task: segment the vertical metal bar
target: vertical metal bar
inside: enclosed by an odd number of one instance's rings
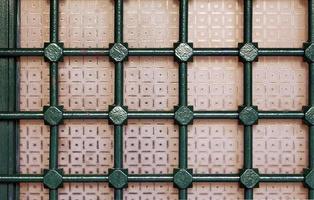
[[[183,125],[179,126],[179,158],[179,168],[184,168],[185,170],[188,166],[187,157],[187,145],[188,147],[187,140],[187,126],[181,126]]]
[[[310,106],[314,106],[314,63],[310,63],[309,66],[309,72],[308,79],[309,77],[308,94],[308,103]]]
[[[115,24],[114,29],[114,39],[116,43],[122,43],[123,41],[123,0],[115,0],[115,7],[114,24]]]
[[[0,121],[0,164],[0,174],[15,174],[17,170],[16,148],[18,148],[17,144],[16,123],[12,121]],[[0,61],[0,111],[10,112],[14,112],[17,108],[16,103],[17,98],[16,87],[16,63],[14,58],[1,58]],[[10,0],[0,0],[0,48],[16,48],[16,1]],[[0,183],[0,200],[16,199],[17,197],[15,193],[16,189],[16,184],[10,184]]]
[[[58,41],[59,35],[58,37],[59,31],[59,21],[58,23],[59,17],[59,0],[50,0],[50,42],[53,43],[57,43]]]
[[[58,63],[54,62],[53,62],[51,63],[50,64],[50,70],[49,74],[50,82],[50,105],[53,106],[57,106],[58,104]]]
[[[115,105],[119,105],[119,106],[123,105],[123,99],[124,93],[123,89],[124,79],[123,74],[123,69],[124,67],[123,62],[118,62],[116,63],[115,64],[115,84],[114,88],[115,92],[114,95],[114,99]]]
[[[179,19],[180,17],[179,28],[179,41],[182,42],[188,42],[188,0],[180,0],[180,8],[179,12],[180,14]]]
[[[252,153],[253,149],[252,144],[252,126],[245,126],[244,129],[244,145],[245,143],[244,151],[244,168],[252,168]]]
[[[252,15],[253,11],[252,6],[252,0],[244,0],[244,30],[243,35],[244,43],[248,43],[252,42]],[[244,84],[244,105],[247,106],[251,106],[252,104],[252,62],[244,62],[243,67],[244,65]],[[253,152],[252,145],[252,126],[244,126],[244,168],[252,168],[252,150]],[[244,197],[246,199],[253,199],[253,189],[249,189],[245,188]]]
[[[57,169],[58,167],[58,126],[51,126],[50,129],[50,143],[49,160],[49,168],[52,169]]]
[[[244,88],[243,95],[244,101],[244,105],[251,106],[252,104],[252,71],[252,63],[250,62],[246,62],[243,64],[244,70],[243,68],[243,73],[244,83],[243,81]]]
[[[115,134],[114,135],[114,168],[123,168],[123,149],[122,151],[123,145],[123,136],[122,138],[123,132],[123,126],[121,125],[117,126],[115,126],[114,129]]]
[[[59,0],[50,0],[50,43],[58,43],[59,41],[59,36],[58,38],[59,30],[59,20],[58,22],[59,14]],[[58,167],[58,126],[50,126],[50,138],[49,161],[49,169],[57,169]],[[56,62],[50,62],[50,75],[49,73],[50,79],[50,106],[57,106],[58,104],[58,63]],[[50,188],[49,193],[49,199],[52,200],[57,200],[58,198],[58,191],[57,189],[51,190]]]
[[[244,33],[243,38],[244,36],[244,42],[252,42],[252,17],[253,9],[252,0],[244,0]]]
[[[188,144],[187,125],[179,125],[179,168],[184,168],[185,170],[188,166],[188,156],[187,154],[188,150]],[[188,41],[188,0],[180,0],[179,19],[179,42],[182,43],[187,43]],[[179,67],[179,106],[187,106],[188,102],[187,85],[188,84],[187,79],[187,63],[185,62],[180,62]],[[187,199],[187,189],[179,189],[179,199],[182,200]]]
[[[309,129],[309,134],[310,132],[309,137],[309,168],[314,168],[314,134],[313,136],[314,130],[314,126],[310,126]]]
[[[308,42],[312,43],[313,41],[314,43],[314,17],[313,12],[314,4],[313,0],[308,0]],[[309,72],[308,99],[309,103],[308,101],[309,106],[314,106],[314,63],[309,63]],[[309,153],[309,167],[310,169],[314,168],[314,126],[309,126]],[[314,199],[314,191],[313,189],[309,189],[309,191],[308,195],[309,199]]]
[[[182,106],[187,106],[188,102],[187,88],[187,63],[185,62],[183,62],[179,64],[179,105]]]
[[[253,167],[253,147],[252,145],[253,143],[252,126],[244,126],[244,168],[248,169]],[[253,199],[253,189],[245,189],[244,196],[245,194],[245,198],[243,199]]]
[[[121,125],[115,125],[114,128],[114,168],[123,168],[123,126]],[[124,67],[123,62],[118,62],[116,63],[115,64],[115,78],[114,101],[115,105],[119,105],[119,106],[123,105],[124,98],[123,89],[124,80],[123,79],[123,69]],[[115,0],[115,4],[114,25],[115,23],[114,39],[115,43],[123,43],[123,0]],[[114,192],[114,199],[118,200],[122,200],[123,198],[123,189],[115,189]]]

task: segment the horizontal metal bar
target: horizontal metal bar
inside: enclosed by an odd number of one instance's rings
[[[0,120],[10,120],[27,119],[43,119],[43,113],[38,111],[27,111],[23,112],[24,111],[20,112],[0,112]]]
[[[63,118],[66,119],[108,119],[108,112],[96,112],[98,111],[91,112],[87,111],[77,112],[74,111],[70,112],[64,112],[63,114]]]
[[[72,48],[66,48],[63,50],[64,56],[109,56],[109,49],[107,48],[84,48],[80,49]]]
[[[5,49],[1,48],[0,51],[0,57],[10,57],[27,56],[43,56],[44,54],[44,49],[40,48],[21,48],[15,49],[9,48]]]
[[[237,119],[238,117],[238,112],[236,111],[194,111],[194,119]]]
[[[14,183],[31,182],[42,182],[43,180],[43,175],[29,174],[21,174],[19,175],[0,175],[0,183]]]
[[[239,174],[193,174],[193,182],[239,182],[240,179]],[[131,174],[127,177],[129,182],[173,182],[173,174]],[[260,182],[304,182],[304,174],[260,174]],[[0,175],[0,183],[10,183],[33,182],[43,182],[43,175],[27,174],[21,174],[19,175]],[[79,174],[71,175],[73,174],[63,175],[63,182],[106,182],[108,181],[108,175]]]
[[[158,175],[150,174],[133,174],[128,176],[128,181],[131,182],[172,182],[173,180],[173,175],[171,174],[156,174]]]
[[[304,56],[304,49],[300,48],[259,48],[258,52],[258,56]]]
[[[87,174],[89,175],[64,175],[63,177],[63,181],[66,182],[107,182],[108,180],[108,176],[106,175],[93,175]]]
[[[236,48],[194,48],[193,51],[193,55],[196,56],[238,56],[238,49]]]
[[[44,56],[44,48],[0,48],[0,57],[7,57],[30,56]],[[63,50],[64,56],[109,56],[109,48],[64,48]],[[304,56],[304,49],[300,48],[261,48],[257,51],[259,56]],[[238,48],[193,48],[193,56],[238,56]],[[128,52],[129,56],[173,56],[174,52],[173,48],[130,48]]]
[[[173,119],[174,117],[174,112],[172,111],[132,111],[128,112],[128,118],[131,119]]]
[[[304,113],[301,111],[259,111],[258,114],[259,119],[302,119],[304,117]]]
[[[174,119],[174,111],[128,111],[128,119]],[[304,117],[304,113],[301,111],[259,111],[259,119],[301,119]],[[238,119],[238,111],[194,111],[194,119]],[[68,111],[63,113],[63,118],[66,119],[108,119],[108,112],[96,111]],[[22,112],[0,112],[0,120],[8,120],[31,119],[43,119],[44,115],[42,112],[36,111],[24,111]]]
[[[303,182],[304,180],[304,175],[302,174],[264,174],[260,176],[260,181],[263,182]]]
[[[174,50],[170,48],[140,48],[134,49],[136,48],[130,48],[128,54],[130,56],[173,56],[174,54]]]
[[[240,178],[238,174],[194,174],[193,177],[193,181],[196,182],[239,182]]]

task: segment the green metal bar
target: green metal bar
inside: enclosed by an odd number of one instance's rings
[[[188,85],[187,78],[187,63],[182,62],[182,63],[179,64],[179,105],[183,106],[187,106],[188,102],[187,93],[187,83]]]
[[[304,54],[304,49],[296,48],[259,48],[258,52],[258,56],[302,56],[303,58]]]
[[[121,125],[115,125],[114,128],[114,168],[123,168],[123,126]],[[123,0],[115,0],[115,4],[114,7],[115,11],[114,18],[114,39],[115,43],[123,43]],[[123,100],[124,102],[123,86],[124,82],[123,78],[123,62],[119,62],[115,63],[115,86],[114,99],[115,105],[123,106]],[[114,189],[114,199],[118,200],[122,200],[123,198],[123,189]]]
[[[308,129],[309,133],[308,143],[309,153],[308,152],[309,160],[309,165],[308,163],[309,169],[313,169],[314,167],[314,126],[309,125]],[[314,64],[310,62],[309,67],[309,83],[308,88],[309,92],[308,96],[309,106],[314,106]],[[308,191],[308,198],[310,199],[314,199],[314,190],[309,188]],[[311,29],[310,26],[309,29]],[[311,7],[310,5],[309,7]]]
[[[16,128],[17,124],[16,122],[12,122],[2,121],[0,124],[0,168],[0,174],[12,174],[17,173],[17,167],[18,159],[16,154],[18,147],[17,143],[18,137]],[[17,83],[16,79],[17,69],[16,62],[14,58],[1,58],[0,61],[0,111],[7,112],[12,112],[16,111],[17,107],[17,92],[16,94]],[[17,33],[16,28],[17,18],[16,5],[16,1],[8,0],[0,0],[0,48],[16,48],[16,44],[17,42],[16,37]],[[0,184],[0,200],[18,199],[18,194],[15,192],[18,190],[18,186],[12,183],[10,184]]]
[[[234,182],[239,182],[240,179],[239,174],[193,174],[193,182],[215,182],[219,183]],[[63,176],[63,181],[68,183],[81,182],[89,182],[93,183],[100,182],[108,182],[108,175],[96,174],[68,174]],[[128,182],[173,182],[173,174],[130,174],[128,177]],[[304,178],[303,174],[260,174],[260,182],[283,182],[287,183],[292,182],[303,182]],[[43,182],[43,175],[33,174],[21,174],[19,175],[0,175],[0,183],[23,183],[27,182],[30,183]]]
[[[309,168],[314,168],[314,126],[309,126]]]
[[[252,0],[244,0],[244,35],[244,42],[252,42],[252,31],[253,27],[252,22],[252,17],[253,9]]]
[[[314,63],[310,63],[309,66],[309,78],[308,93],[309,91],[308,102],[309,106],[314,106]]]
[[[58,43],[59,39],[59,1],[57,0],[50,0],[50,42],[53,43]]]
[[[114,9],[115,7],[114,22],[114,39],[116,43],[122,43],[123,41],[123,0],[115,0],[115,4]]]
[[[130,47],[128,56],[173,56],[174,54],[174,50],[169,48],[131,48]]]
[[[244,65],[244,104],[248,106],[251,106],[252,104],[252,83],[252,63],[250,62],[245,62]]]
[[[58,167],[58,126],[51,126],[50,129],[50,142],[49,159],[49,168],[52,169],[57,169]]]
[[[244,0],[244,31],[243,35],[244,43],[251,43],[252,41],[252,27],[253,29],[252,23],[253,9],[252,0]],[[247,106],[251,106],[252,104],[252,63],[250,62],[244,62],[244,105]],[[252,146],[252,126],[246,126],[245,124],[244,129],[244,168],[252,168],[252,162],[253,158],[252,151],[253,151]],[[251,189],[245,188],[244,193],[244,198],[247,199],[253,199],[253,189]]]
[[[187,148],[188,146],[188,139],[187,130],[187,126],[180,125],[179,128],[179,168],[184,168],[185,170],[188,166],[188,158],[187,160],[188,154],[187,156],[188,152]]]
[[[114,168],[123,168],[123,149],[122,151],[123,145],[123,126],[119,125],[120,126],[114,126],[114,160]]]
[[[183,168],[184,169],[188,168],[188,134],[187,125],[179,125],[179,168]],[[188,0],[180,0],[179,17],[179,42],[182,43],[187,43],[188,41]],[[180,62],[179,65],[179,106],[187,106],[188,104],[188,98],[187,83],[188,85],[187,76],[187,63],[185,62]],[[187,189],[179,189],[179,199],[181,200],[188,199],[187,194]]]
[[[308,0],[308,38],[309,42],[313,42],[314,40],[314,20],[313,18],[314,4],[313,0]]]
[[[0,48],[0,57],[8,57],[31,56],[44,56],[44,49],[40,48]],[[109,48],[63,48],[63,56],[109,56]],[[298,48],[259,48],[258,52],[259,56],[295,56],[304,57],[304,49]],[[238,48],[193,48],[193,56],[238,56]],[[128,56],[174,56],[174,50],[169,48],[130,48]]]
[[[188,42],[188,0],[180,0],[180,7],[179,14],[180,12],[179,33],[179,41],[184,43]]]
[[[304,115],[305,114],[301,111],[259,111],[258,114],[259,119],[303,119]]]
[[[9,48],[0,48],[0,57],[11,57],[28,56],[43,56],[44,54],[44,50],[41,48],[17,48],[13,49]]]
[[[118,61],[115,65],[115,88],[114,97],[115,105],[123,105],[123,95],[124,97],[123,90],[123,63]],[[118,43],[122,43],[123,41],[123,0],[115,0],[115,42]],[[115,146],[114,167],[117,168],[122,168],[123,156],[121,156],[122,154],[123,145],[122,138],[123,133],[122,126],[115,126],[115,140],[114,138]]]
[[[252,152],[253,152],[252,139],[253,139],[252,132],[252,126],[244,126],[244,168],[252,168],[253,157]]]
[[[115,64],[115,91],[114,96],[115,100],[114,100],[116,105],[123,105],[123,81],[123,63],[121,62],[119,62]]]
[[[49,73],[50,81],[50,106],[57,106],[58,104],[58,64],[59,63],[54,62],[50,63],[50,75]],[[51,21],[50,28],[51,33],[50,34],[50,42],[58,43],[58,6],[59,8],[58,0],[51,0],[50,11],[51,15],[50,20]],[[50,144],[50,168],[52,169],[57,168],[57,153],[58,151],[56,150],[57,146],[57,141],[55,141],[58,137],[58,128],[55,126],[51,126],[51,131],[50,142],[52,142],[52,144]]]
[[[63,55],[66,56],[109,56],[109,49],[95,48],[76,49],[74,49],[76,48],[65,48],[63,51]]]
[[[314,12],[313,14],[314,6],[314,2],[313,0],[309,0],[308,3],[308,42],[312,43],[313,41],[314,43]],[[314,63],[309,63],[309,73],[308,92],[308,105],[310,106],[314,106]],[[310,125],[308,129],[309,131],[309,143],[308,141],[309,149],[309,168],[312,169],[314,168],[314,126]],[[310,199],[314,199],[314,190],[309,188],[308,197]]]
[[[59,41],[59,0],[50,0],[50,43],[58,43]],[[50,126],[50,134],[49,157],[49,169],[57,169],[58,167],[58,126]],[[56,62],[50,62],[50,75],[49,73],[50,79],[50,106],[58,106],[58,63]],[[58,190],[56,189],[49,189],[49,200],[58,200]]]
[[[252,104],[252,63],[250,62],[244,62],[244,105],[249,106],[253,105]],[[244,42],[252,42],[252,0],[244,0]],[[247,150],[251,149],[252,144],[251,143],[251,139],[252,129],[250,126],[246,126],[244,130],[245,139],[244,142],[244,148],[245,146],[244,153],[244,158],[248,161],[244,161],[244,167],[247,168],[251,168],[252,166],[252,162],[251,164],[252,159],[251,157],[252,153]],[[247,145],[249,148],[247,149]]]
[[[173,119],[174,115],[174,111],[128,111],[128,119]],[[303,111],[259,111],[258,113],[259,119],[303,119],[304,115]],[[194,111],[194,119],[238,119],[238,111]],[[63,119],[108,119],[108,112],[96,111],[92,112],[86,111],[67,111],[63,113]],[[25,111],[21,112],[0,112],[0,120],[11,120],[30,119],[34,119],[34,120],[38,119],[42,120],[44,116],[42,112],[36,111]]]
[[[49,73],[50,81],[50,105],[53,106],[57,106],[58,104],[58,63],[54,62],[53,62],[51,63],[50,64],[50,75]]]

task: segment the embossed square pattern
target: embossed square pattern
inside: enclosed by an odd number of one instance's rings
[[[194,173],[237,173],[243,164],[243,127],[234,120],[194,120],[188,131],[188,162]],[[124,167],[128,169],[128,174],[141,173],[172,173],[173,168],[178,168],[178,127],[170,120],[128,120],[128,124],[124,129]],[[59,68],[60,103],[67,111],[90,110],[97,111],[106,110],[113,101],[114,68],[107,57],[65,57]],[[243,69],[237,58],[217,57],[195,57],[188,67],[188,100],[195,110],[237,110],[242,103]],[[301,173],[307,165],[307,130],[300,120],[259,120],[253,131],[254,156],[253,167],[259,169],[259,173]],[[300,110],[307,102],[307,65],[299,58],[283,57],[265,57],[254,63],[253,78],[253,101],[259,110]],[[59,164],[65,173],[107,173],[113,164],[113,128],[101,120],[66,120],[60,127]],[[178,83],[177,64],[172,57],[132,57],[125,64],[125,103],[129,110],[171,110],[177,103]],[[232,0],[189,0],[189,40],[195,48],[202,47],[235,47],[242,41],[243,19],[243,8],[242,1]],[[130,48],[141,47],[172,47],[178,39],[178,0],[127,0],[125,4],[124,18],[125,25],[124,38]],[[259,47],[301,47],[306,38],[306,27],[307,5],[304,0],[254,0],[253,41],[258,43]],[[60,0],[61,23],[60,38],[65,47],[106,47],[113,42],[113,1],[103,0]],[[42,58],[22,57],[20,61],[20,110],[42,110],[43,105],[48,105],[49,95],[49,68]],[[20,121],[20,173],[42,173],[43,168],[48,168],[49,144],[49,128],[39,121],[24,120]],[[20,27],[21,47],[43,47],[45,42],[49,41],[49,1],[37,0],[21,0],[21,20]],[[189,199],[197,200],[206,199],[243,199],[243,190],[235,183],[193,183],[193,187],[188,189]],[[59,190],[59,199],[113,199],[113,192],[107,183],[66,183]],[[145,199],[178,199],[177,190],[171,183],[130,183],[124,194],[126,200]],[[300,183],[259,183],[260,187],[255,189],[254,199],[306,199],[307,191]],[[48,200],[48,191],[40,184],[33,184],[22,183],[19,196],[23,200]]]

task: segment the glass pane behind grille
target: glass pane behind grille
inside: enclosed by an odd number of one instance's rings
[[[124,166],[129,169],[129,173],[171,173],[178,163],[178,131],[172,120],[130,120],[124,131]],[[113,101],[114,73],[113,66],[106,57],[66,57],[59,70],[60,92],[59,100],[66,110],[85,110],[97,111],[106,110]],[[193,125],[189,127],[189,166],[197,173],[237,173],[243,162],[243,129],[236,121],[220,120],[195,120]],[[234,110],[243,103],[242,96],[242,66],[236,58],[216,57],[198,57],[188,66],[189,94],[189,104],[193,105],[195,110]],[[129,106],[129,110],[171,110],[178,102],[178,81],[177,66],[172,57],[131,57],[125,65],[125,104]],[[104,120],[70,120],[60,127],[59,164],[67,173],[106,173],[113,164],[113,130]],[[307,165],[307,129],[300,121],[288,120],[276,121],[262,120],[254,129],[254,166],[259,168],[261,173],[300,173]],[[261,59],[254,66],[254,103],[262,110],[300,110],[302,105],[306,105],[307,92],[307,66],[300,58],[283,58],[271,57]],[[125,4],[125,41],[132,47],[171,47],[178,37],[178,0],[127,0]],[[189,37],[196,47],[236,47],[241,40],[243,27],[242,23],[243,5],[239,1],[223,0],[191,0],[189,4]],[[66,47],[107,47],[113,40],[113,2],[105,0],[63,0],[60,9],[60,38]],[[262,47],[300,47],[306,39],[306,4],[301,0],[255,0],[254,5],[254,40]],[[49,67],[41,58],[21,57],[20,62],[20,110],[42,110],[42,106],[47,105],[49,98]],[[20,173],[41,173],[43,169],[48,167],[49,146],[49,129],[40,121],[22,120],[20,124]],[[49,39],[49,1],[21,0],[21,47],[42,47]],[[243,199],[243,191],[237,184],[225,183],[196,183],[189,191],[189,199]],[[125,199],[178,199],[177,190],[169,183],[131,183],[125,193]],[[113,191],[105,184],[92,184],[70,183],[58,191],[61,199],[113,199]],[[307,192],[300,184],[268,184],[262,183],[254,194],[257,199],[284,199],[288,198],[305,199]],[[20,193],[22,199],[48,199],[48,191],[39,184],[21,184]]]

